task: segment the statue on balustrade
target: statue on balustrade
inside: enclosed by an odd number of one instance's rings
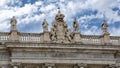
[[[48,32],[48,24],[45,18],[42,25],[43,26],[43,30],[44,32]]]
[[[11,30],[16,30],[16,25],[17,21],[13,15],[13,18],[11,18],[11,23],[10,21],[11,25]]]
[[[73,23],[74,31],[77,32],[78,32],[79,25],[76,19],[75,19]]]

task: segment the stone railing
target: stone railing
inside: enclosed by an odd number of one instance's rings
[[[41,39],[41,33],[18,33],[19,38],[19,42],[26,42],[37,43],[41,43],[40,37]],[[103,36],[99,35],[81,35],[81,42],[84,44],[93,44],[102,45],[101,37]],[[9,42],[10,40],[10,33],[8,32],[0,32],[0,42]],[[110,43],[113,45],[120,45],[120,36],[110,36]]]
[[[35,33],[20,33],[19,40],[21,42],[36,42],[34,43],[38,42],[39,44],[40,40],[40,34],[38,33],[39,34]]]
[[[111,42],[113,45],[120,45],[120,35],[119,37],[117,36],[110,36]]]
[[[0,40],[1,42],[5,42],[9,40],[9,38],[10,34],[7,32],[0,32]]]
[[[81,35],[81,42],[84,44],[101,44],[100,36],[90,35]]]

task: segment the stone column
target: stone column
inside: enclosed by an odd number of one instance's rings
[[[82,64],[78,64],[78,68],[87,68],[87,64],[81,63]]]
[[[20,68],[20,63],[14,62],[12,63],[11,64],[12,68]]]
[[[46,63],[45,66],[47,68],[54,68],[55,65],[51,63]]]

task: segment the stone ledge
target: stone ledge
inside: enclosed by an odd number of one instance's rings
[[[115,46],[109,45],[105,46],[97,45],[72,45],[66,44],[68,45],[64,44],[62,45],[60,44],[56,44],[58,45],[54,44],[50,45],[52,44],[36,44],[38,45],[34,44],[29,44],[25,45],[27,44],[21,44],[23,45],[19,44],[13,45],[15,44],[12,45],[6,45],[6,47],[11,48],[61,48],[65,49],[63,48],[68,49],[92,49],[105,50],[120,50],[120,46]]]
[[[108,60],[94,59],[56,59],[46,58],[42,59],[44,58],[39,59],[41,58],[28,58],[30,59],[24,58],[25,59],[21,58],[12,58],[12,60],[11,58],[12,62],[17,62],[26,63],[63,63],[76,64],[81,63],[94,64],[116,64],[116,60]],[[31,61],[32,61],[33,62],[31,62]]]

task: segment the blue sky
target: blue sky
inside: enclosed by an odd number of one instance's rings
[[[100,35],[101,33],[101,24],[104,19],[107,21],[108,26],[108,30],[110,33],[110,35],[119,36],[120,36],[120,0],[0,0],[0,28],[1,26],[0,31],[3,32],[10,31],[10,18],[13,16],[15,16],[18,22],[17,24],[17,28],[19,31],[20,32],[27,32],[38,33],[42,32],[42,23],[44,19],[46,19],[49,25],[49,29],[51,28],[51,24],[54,19],[55,15],[56,15],[58,10],[57,8],[59,7],[61,8],[61,12],[65,15],[65,19],[64,19],[68,25],[71,30],[73,29],[72,25],[74,18],[77,18],[79,25],[79,31],[83,34]]]

